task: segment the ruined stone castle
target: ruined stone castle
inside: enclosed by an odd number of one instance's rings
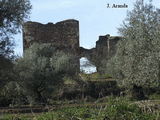
[[[116,50],[116,46],[117,42],[122,38],[118,36],[116,36],[114,37],[109,35],[101,36],[100,36],[98,41],[96,43],[96,47],[91,49],[86,49],[82,47],[79,46],[79,23],[77,20],[69,19],[71,20],[67,20],[59,22],[55,24],[52,23],[44,24],[39,23],[35,22],[30,22],[32,21],[26,22],[23,26],[23,41],[24,49],[29,48],[30,45],[35,42],[42,43],[51,43],[55,45],[58,49],[75,55],[78,56],[77,59],[77,64],[79,64],[79,58],[83,57],[87,57],[90,61],[94,63],[98,70],[98,67],[102,65],[100,61],[102,57],[103,58],[109,59],[115,54]]]

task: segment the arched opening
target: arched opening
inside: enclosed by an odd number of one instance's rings
[[[90,74],[96,72],[97,72],[97,70],[96,66],[91,63],[86,57],[81,57],[80,60],[80,71],[86,73],[86,74]]]

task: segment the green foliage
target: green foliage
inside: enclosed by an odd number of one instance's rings
[[[6,107],[14,105],[21,105],[28,104],[28,101],[27,103],[26,97],[23,92],[23,88],[22,90],[21,87],[15,82],[10,82],[4,86],[3,85],[3,89],[1,89],[0,94],[0,106],[2,107]]]
[[[5,56],[0,56],[0,89],[2,87],[10,81],[13,80],[13,76],[14,76],[12,72],[13,64],[11,60],[4,57]]]
[[[160,118],[158,115],[160,114],[158,111],[157,113],[155,112],[151,113],[147,112],[143,112],[141,108],[139,106],[125,98],[115,98],[111,97],[109,98],[108,99],[106,105],[98,106],[94,107],[88,106],[84,106],[86,105],[79,107],[73,106],[60,108],[51,112],[44,113],[36,115],[31,116],[33,117],[28,116],[28,119],[45,120],[106,120],[148,120],[159,120]],[[27,118],[27,116],[20,115],[19,116],[9,115],[8,116],[4,116],[4,118],[18,118],[21,120],[26,120]]]
[[[23,87],[31,100],[32,102],[32,99],[40,102],[46,102],[46,99],[49,98],[54,89],[54,86],[59,86],[57,85],[63,84],[63,77],[69,74],[70,76],[71,72],[69,71],[72,71],[72,75],[76,73],[75,67],[73,63],[71,61],[73,58],[73,56],[61,52],[57,52],[54,47],[50,44],[33,44],[30,48],[25,50],[24,57],[19,59],[17,63],[16,62],[15,70],[18,75],[17,76],[18,83]]]
[[[20,30],[21,26],[26,19],[27,19],[30,12],[31,6],[29,0],[0,0],[0,89],[2,89],[11,81],[13,81],[15,76],[13,72],[13,62],[12,64],[13,58],[13,35],[17,34]],[[1,98],[3,97],[1,96],[0,96]]]
[[[3,120],[32,120],[32,117],[31,117],[24,115],[20,115],[16,114],[14,115],[8,114],[4,114],[6,115],[1,115],[0,119]]]
[[[107,68],[107,72],[112,74],[113,77],[119,79],[118,82],[122,85],[128,87],[134,84],[138,86],[149,87],[156,87],[160,86],[160,46],[160,40],[159,42],[160,36],[160,24],[159,22],[160,18],[159,13],[160,15],[160,11],[159,9],[155,9],[153,5],[151,3],[149,4],[145,4],[144,5],[143,0],[137,0],[132,11],[128,13],[128,15],[122,26],[119,30],[120,34],[125,38],[119,42],[117,46],[117,52],[115,56],[109,61],[106,67]]]
[[[97,72],[90,74],[81,73],[80,75],[81,77],[84,81],[100,81],[100,80],[104,81],[108,79],[112,78],[111,75],[107,74],[101,74]]]
[[[151,94],[149,97],[150,100],[160,100],[160,94],[156,93],[155,94]]]
[[[30,2],[29,0],[1,0],[0,3],[1,8],[0,11],[0,16],[1,14],[0,21],[0,31],[1,31],[5,32],[3,34],[7,33],[8,35],[11,34],[16,34],[18,31],[23,22],[29,17],[30,11],[31,7]]]
[[[29,17],[29,15],[31,8],[30,1],[28,0],[1,0],[0,3],[0,33],[1,31],[0,38],[0,55],[6,56],[9,57],[9,54],[13,52],[13,41],[12,35],[17,34],[20,30],[21,26],[25,20]]]
[[[73,55],[62,52],[56,52],[54,56],[52,56],[51,61],[52,66],[54,67],[56,72],[60,72],[65,74],[66,75],[71,76],[69,77],[76,75],[74,74],[78,72],[76,68],[78,68],[78,67],[75,60],[76,60],[76,56],[73,56]]]
[[[145,113],[141,111],[140,107],[130,102],[125,98],[113,98],[111,97],[105,107],[97,107],[93,108],[89,107],[74,107],[64,108],[51,113],[48,113],[38,117],[38,120],[42,120],[46,119],[46,118],[50,120],[54,119],[59,120],[67,120],[72,119],[79,120],[77,119],[88,120],[102,120],[106,119],[111,120],[148,120],[155,120],[157,118],[157,114],[155,113]]]
[[[69,85],[74,85],[78,83],[73,79],[73,78],[68,76],[64,76],[63,80],[65,85],[69,84],[67,85],[71,84]]]

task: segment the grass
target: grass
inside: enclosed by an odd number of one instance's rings
[[[104,81],[110,79],[112,79],[111,75],[107,74],[100,74],[96,72],[97,73],[87,74],[81,73],[80,75],[83,80],[86,81],[98,81],[103,80]]]
[[[150,112],[144,112],[138,104],[134,104],[134,101],[131,101],[126,98],[121,97],[119,98],[109,97],[111,98],[107,98],[106,103],[106,105],[100,106],[96,107],[98,106],[81,106],[63,107],[46,113],[42,113],[37,115],[31,114],[33,115],[4,115],[2,120],[44,120],[160,120],[160,111]]]
[[[149,98],[151,100],[160,100],[160,94],[155,93],[155,94],[150,95]]]

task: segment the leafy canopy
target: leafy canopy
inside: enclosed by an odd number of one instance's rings
[[[20,30],[21,26],[26,19],[27,19],[31,9],[30,1],[28,0],[0,0],[0,86],[4,86],[7,83],[13,79],[13,75],[12,71],[13,65],[11,57],[12,59],[13,57],[13,48],[14,44],[13,40],[13,35],[17,34]]]
[[[42,101],[43,96],[47,96],[49,93],[54,91],[55,87],[60,85],[63,84],[63,77],[67,75],[75,75],[76,73],[76,64],[74,64],[74,56],[69,54],[65,54],[64,52],[57,51],[54,46],[53,46],[50,44],[33,44],[30,48],[26,49],[24,55],[24,57],[19,59],[17,63],[16,62],[15,70],[18,76],[17,76],[18,81],[17,81],[23,88],[31,98],[35,98],[34,97],[38,100],[36,101]]]
[[[123,85],[127,86],[131,86],[131,84],[135,84],[141,86],[154,87],[158,87],[160,84],[160,30],[160,9],[156,9],[152,4],[151,1],[149,4],[145,4],[142,0],[137,0],[132,11],[128,12],[127,18],[125,20],[122,25],[119,29],[119,33],[125,38],[117,44],[117,52],[115,56],[108,62],[107,67],[107,72],[110,72],[114,77],[119,79],[118,81]]]
[[[31,5],[29,0],[0,0],[0,56],[5,56],[9,57],[9,54],[12,53],[13,53],[13,38],[12,36],[16,34],[21,31],[20,30],[21,26],[26,19],[29,18],[30,11],[31,9]]]

